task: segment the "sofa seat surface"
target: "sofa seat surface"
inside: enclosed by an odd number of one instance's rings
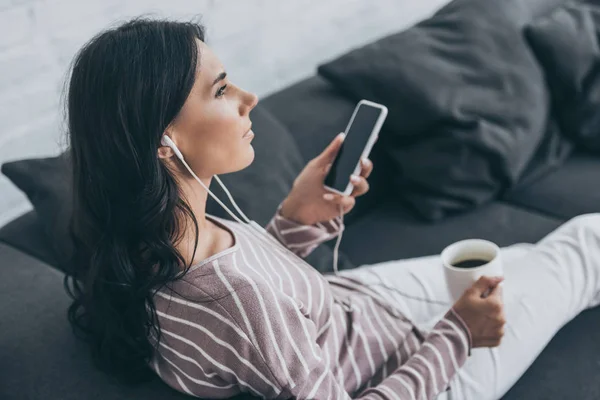
[[[552,339],[531,366],[501,400],[595,400],[600,399],[600,342],[599,338],[600,326],[600,307],[585,311],[564,326]]]
[[[490,240],[502,246],[523,242],[529,243],[536,242],[561,224],[561,220],[527,211],[502,202],[491,203],[473,211],[452,217],[437,223],[427,223],[415,216],[405,208],[394,201],[390,200],[377,206],[366,215],[355,221],[346,230],[340,247],[355,265],[361,265],[393,260],[438,254],[448,245],[459,240],[471,238],[478,238]]]
[[[600,157],[582,153],[575,153],[566,163],[555,170],[531,183],[518,187],[507,193],[504,197],[506,201],[549,215],[558,217],[562,219],[569,219],[578,215],[595,212],[600,212]]]

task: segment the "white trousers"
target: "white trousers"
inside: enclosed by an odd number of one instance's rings
[[[582,311],[600,304],[600,214],[587,214],[570,220],[536,244],[522,244],[506,247],[501,250],[504,266],[504,304],[507,321],[503,341],[499,347],[473,349],[472,354],[451,381],[451,390],[440,394],[437,400],[489,400],[501,398],[523,374],[559,329]],[[437,256],[387,262],[340,272],[345,275],[359,276],[397,304],[407,317],[423,330],[430,330],[452,305],[450,294],[446,286],[441,259]]]

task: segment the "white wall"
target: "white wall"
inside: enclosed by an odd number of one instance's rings
[[[108,26],[141,14],[187,19],[200,14],[207,29],[207,43],[214,48],[226,67],[233,81],[261,96],[277,90],[314,73],[317,64],[377,38],[402,29],[431,14],[449,0],[127,0],[0,0],[0,133],[0,164],[10,160],[56,155],[65,148],[60,98],[69,62],[80,46],[94,34]],[[31,208],[27,200],[4,176],[0,174],[0,226]]]

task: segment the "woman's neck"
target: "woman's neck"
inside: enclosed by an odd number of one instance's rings
[[[206,209],[208,194],[206,190],[192,177],[187,177],[184,179],[180,179],[178,183],[184,200],[187,202],[198,224],[198,240],[196,240],[196,234],[193,223],[187,215],[182,216],[187,220],[181,221],[180,226],[183,230],[180,241],[176,245],[177,250],[182,254],[187,264],[194,263],[204,258],[210,247],[213,240],[213,234],[212,223],[206,219]],[[209,188],[212,178],[202,179],[201,177],[202,182]],[[194,248],[197,244],[196,252],[194,255]]]
[[[179,182],[182,193],[184,198],[187,202],[194,214],[198,222],[199,229],[207,224],[206,215],[206,208],[208,196],[209,195],[205,188],[192,177],[190,177]],[[210,187],[212,177],[201,179],[204,184],[207,188]]]

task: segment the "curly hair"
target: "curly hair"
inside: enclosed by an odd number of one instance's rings
[[[101,33],[85,44],[74,59],[68,84],[66,107],[69,147],[73,170],[73,212],[69,225],[70,234],[75,246],[70,272],[65,276],[65,287],[73,300],[67,315],[77,335],[89,343],[96,366],[126,384],[148,380],[153,374],[148,365],[156,348],[148,337],[160,338],[160,328],[152,298],[156,291],[185,274],[189,266],[175,247],[190,220],[193,224],[198,241],[198,223],[177,185],[174,176],[156,154],[163,132],[179,113],[193,86],[200,57],[196,40],[204,41],[204,28],[198,23],[169,21],[138,18]]]

